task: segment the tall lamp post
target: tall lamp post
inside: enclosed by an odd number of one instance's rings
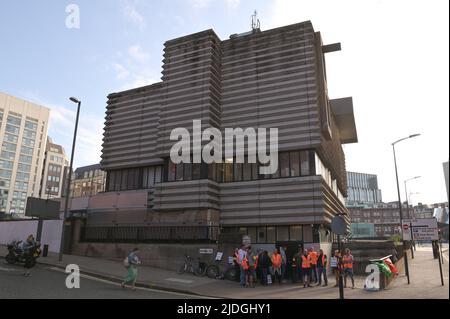
[[[81,105],[81,101],[74,97],[70,97],[70,101],[71,101],[77,104],[77,112],[75,125],[74,132],[72,148],[71,153],[71,157],[67,180],[66,191],[65,206],[62,226],[61,239],[59,253],[59,261],[61,262],[63,258],[64,249],[64,245],[65,237],[64,239],[65,231],[65,219],[67,215],[68,211],[68,206],[70,195],[70,188],[72,176],[73,163],[75,150],[77,132],[79,119],[80,109]]]
[[[410,181],[415,180],[421,178],[421,176],[418,176],[414,177],[404,181],[405,188],[405,192],[407,207],[407,216],[408,218],[412,218],[412,215],[410,215],[409,207],[410,201],[410,199],[408,199],[407,184]],[[412,260],[413,258],[414,260],[414,256],[415,242],[411,235],[412,244],[411,249]],[[414,250],[413,248],[414,246]]]
[[[397,187],[398,195],[398,200],[400,216],[400,224],[402,228],[403,226],[403,214],[402,207],[400,190],[398,174],[397,162],[396,158],[395,145],[402,141],[416,137],[420,136],[420,134],[414,134],[396,141],[392,143],[394,159],[396,178]],[[407,257],[407,253],[405,247],[405,241],[403,241],[405,270],[407,278],[408,284],[410,284],[409,271]],[[403,228],[402,231],[403,233]]]

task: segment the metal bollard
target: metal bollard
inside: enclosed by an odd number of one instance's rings
[[[45,246],[44,244],[42,257],[47,257],[48,255],[48,250],[49,246],[47,243]]]

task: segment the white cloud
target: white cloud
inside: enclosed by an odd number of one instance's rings
[[[195,9],[202,9],[208,7],[211,2],[211,0],[189,0],[190,5]]]
[[[236,9],[238,8],[240,4],[240,0],[225,0],[225,2],[227,6],[228,7],[232,9]]]
[[[145,29],[146,25],[145,19],[144,18],[138,11],[135,3],[132,3],[128,1],[125,6],[124,10],[124,14],[128,21],[132,23],[142,31]]]
[[[141,46],[137,45],[134,45],[128,48],[128,52],[129,56],[138,62],[143,64],[149,61],[150,55],[142,50]]]
[[[130,74],[130,72],[121,64],[117,63],[113,63],[113,68],[116,72],[117,73],[116,77],[118,80],[122,80],[128,78]]]
[[[124,83],[120,88],[120,90],[126,90],[144,86],[152,84],[158,82],[159,80],[150,69],[140,69],[135,72],[131,73],[130,80]]]

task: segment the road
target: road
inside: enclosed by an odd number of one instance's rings
[[[62,299],[198,299],[198,296],[174,293],[144,288],[139,288],[135,291],[128,289],[122,289],[119,284],[104,280],[87,276],[81,275],[79,289],[68,289],[65,284],[67,274],[61,270],[47,266],[39,265],[32,269],[32,277],[23,277],[23,267],[12,265],[8,265],[0,258],[0,299]]]

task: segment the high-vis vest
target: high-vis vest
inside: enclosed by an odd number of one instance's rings
[[[351,269],[353,268],[353,264],[352,257],[351,255],[347,256],[348,255],[344,255],[343,259],[343,263],[344,269]]]
[[[243,270],[248,270],[249,268],[249,263],[247,257],[245,257],[242,262],[242,266]]]
[[[281,267],[282,261],[281,255],[279,254],[274,254],[271,259],[273,267],[277,268]]]
[[[317,263],[318,257],[317,252],[313,251],[309,254],[311,257],[311,264],[313,265],[317,265]]]
[[[311,259],[310,255],[306,256],[302,255],[302,268],[310,268],[311,263]]]
[[[256,270],[258,266],[258,256],[253,256],[254,264],[254,269]]]

